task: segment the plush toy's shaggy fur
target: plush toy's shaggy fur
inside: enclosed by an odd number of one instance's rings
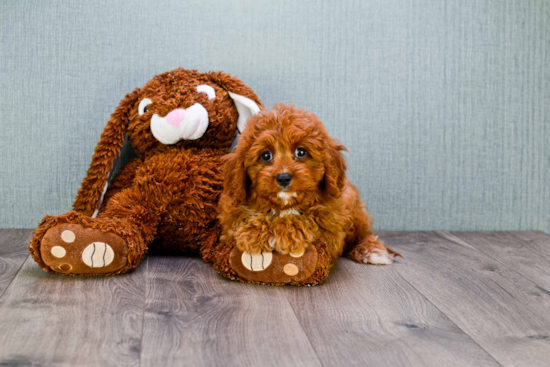
[[[108,122],[93,155],[92,162],[73,206],[74,211],[58,216],[46,216],[39,225],[30,243],[29,249],[33,257],[44,270],[62,274],[115,274],[125,272],[139,264],[149,247],[170,252],[197,252],[204,246],[212,246],[218,241],[220,232],[216,219],[216,206],[223,186],[222,171],[222,156],[227,153],[237,133],[237,125],[244,126],[244,120],[263,107],[255,93],[238,79],[220,72],[200,73],[182,68],[156,76],[143,87],[126,95]],[[109,177],[126,136],[139,156],[127,164],[109,185]]]
[[[340,152],[346,148],[330,137],[323,125],[315,115],[305,110],[279,104],[270,111],[263,111],[251,118],[233,153],[226,157],[224,188],[219,207],[222,232],[221,242],[217,247],[223,253],[213,264],[220,273],[231,278],[254,283],[307,285],[319,283],[327,277],[329,268],[343,254],[360,263],[390,264],[395,256],[400,256],[378,240],[372,229],[372,220],[356,189],[345,176],[346,164]],[[227,261],[227,255],[230,251],[235,254]],[[239,258],[246,268],[240,267]]]

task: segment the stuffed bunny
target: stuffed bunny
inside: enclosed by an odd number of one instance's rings
[[[73,211],[59,216],[47,216],[41,221],[30,242],[29,250],[35,260],[45,271],[68,275],[109,275],[123,273],[137,266],[150,248],[173,252],[199,252],[204,245],[211,245],[219,240],[220,230],[216,220],[218,199],[223,188],[222,156],[226,154],[237,134],[237,129],[242,130],[248,118],[263,109],[263,105],[254,92],[238,79],[222,72],[201,73],[180,68],[156,76],[143,87],[126,95],[108,121],[97,146],[89,169],[73,205]],[[138,156],[125,165],[115,177],[111,178],[115,162],[127,136]]]

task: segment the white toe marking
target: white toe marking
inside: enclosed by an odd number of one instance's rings
[[[393,260],[392,256],[386,251],[376,250],[374,250],[374,251],[370,253],[365,262],[378,265],[387,265],[392,264]]]
[[[63,247],[59,246],[54,246],[51,250],[52,255],[58,258],[62,258],[66,255],[66,251]]]
[[[242,264],[243,262],[244,267],[251,271],[262,271],[269,267],[272,261],[272,252],[262,252],[259,254],[250,254],[244,251],[241,257]]]
[[[286,264],[283,269],[284,273],[290,276],[294,276],[298,274],[299,270],[297,266],[295,264],[289,263],[290,264]]]
[[[63,241],[67,243],[73,243],[76,237],[75,234],[70,230],[66,230],[61,233],[61,237]]]
[[[289,255],[295,258],[298,258],[304,255],[305,251],[303,248],[302,250],[296,252],[292,252],[288,253],[291,254]]]
[[[82,259],[85,264],[93,268],[102,267],[108,266],[114,259],[114,252],[112,248],[108,244],[100,242],[94,242],[85,248],[82,254]]]

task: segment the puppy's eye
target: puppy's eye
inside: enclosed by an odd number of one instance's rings
[[[297,148],[295,152],[295,156],[300,159],[303,158],[307,155],[307,151],[301,148]]]
[[[139,115],[141,116],[149,110],[147,106],[153,103],[152,102],[150,99],[146,98],[142,100],[141,100],[140,104],[139,102],[138,111]]]
[[[268,162],[272,160],[273,158],[272,153],[269,151],[264,151],[266,152],[262,153],[261,157],[263,161]]]

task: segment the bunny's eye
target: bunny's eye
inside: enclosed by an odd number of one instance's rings
[[[200,93],[205,93],[208,97],[209,100],[213,99],[216,96],[214,88],[209,85],[204,84],[196,87],[197,92]]]
[[[141,100],[138,107],[138,112],[140,116],[141,116],[149,110],[147,106],[153,103],[152,102],[150,99],[146,98],[142,100]]]

